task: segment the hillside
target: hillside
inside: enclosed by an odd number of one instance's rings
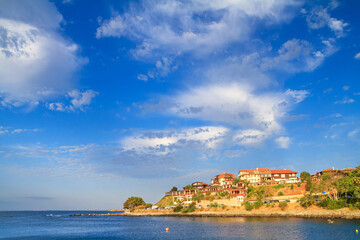
[[[164,196],[160,201],[155,204],[156,206],[160,207],[164,207],[173,205],[172,198],[172,196]]]

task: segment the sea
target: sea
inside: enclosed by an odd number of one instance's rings
[[[333,223],[329,223],[328,219],[282,218],[242,217],[231,218],[219,217],[138,217],[112,216],[70,216],[75,214],[104,213],[109,212],[67,211],[1,211],[0,216],[0,239],[47,239],[51,240],[58,239],[245,239],[250,240],[254,239],[268,240],[273,239],[296,240],[310,239],[323,240],[334,239],[338,240],[349,239],[360,239],[360,233],[356,233],[356,229],[360,230],[360,220],[333,219]]]

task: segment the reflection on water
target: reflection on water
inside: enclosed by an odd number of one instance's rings
[[[233,217],[229,218],[221,217],[115,217],[108,216],[90,217],[68,217],[75,212],[0,212],[0,238],[10,239],[132,239],[242,239],[251,240],[255,239],[259,240],[278,239],[294,240],[313,239],[321,240],[336,239],[360,239],[359,235],[356,235],[355,229],[360,229],[360,220],[340,220],[336,219],[333,224],[329,224],[327,219],[278,218],[244,217]],[[168,232],[164,231],[167,227],[171,230]]]
[[[293,240],[302,239],[359,239],[355,232],[356,226],[360,227],[360,221],[356,220],[334,220],[334,224],[329,224],[327,219],[312,219],[294,218],[248,217],[187,217],[173,218],[169,217],[169,218],[164,219],[168,221],[185,222],[192,222],[194,227],[198,225],[200,229],[204,226],[212,232],[216,232],[215,236],[230,239],[295,239]]]

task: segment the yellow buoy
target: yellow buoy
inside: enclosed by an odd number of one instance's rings
[[[166,232],[170,231],[169,230],[168,226],[166,229]]]
[[[356,233],[358,234],[358,229],[356,229]]]

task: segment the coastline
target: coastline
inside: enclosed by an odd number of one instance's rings
[[[160,212],[152,211],[139,211],[123,213],[92,214],[76,214],[70,216],[115,216],[138,217],[283,217],[287,218],[291,217],[300,218],[312,218],[335,219],[360,219],[360,210],[352,211],[348,209],[340,209],[338,210],[319,210],[285,211],[254,211],[238,210],[229,212],[227,211],[198,211],[190,213],[178,213],[170,211],[164,211]]]
[[[152,212],[146,213],[127,213],[121,214],[121,216],[138,217],[150,216],[152,217],[156,216],[160,217],[164,216],[183,217],[286,217],[309,218],[315,218],[338,219],[360,219],[360,211],[340,210],[317,210],[305,211],[283,212],[276,211],[262,212],[250,211],[252,212],[246,211],[222,212],[217,212],[213,211],[201,212],[185,213],[187,214],[170,212],[166,213],[156,213]]]

